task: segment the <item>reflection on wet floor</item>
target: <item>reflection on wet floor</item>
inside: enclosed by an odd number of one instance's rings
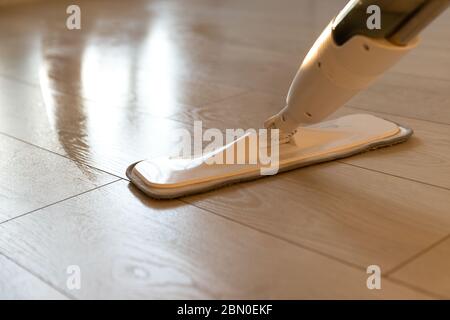
[[[16,52],[21,54],[13,59],[14,64],[2,68],[7,77],[18,79],[25,84],[16,86],[14,95],[20,94],[22,89],[27,91],[40,90],[40,96],[33,92],[33,101],[26,101],[21,112],[27,112],[28,108],[39,108],[40,113],[45,113],[46,117],[28,118],[29,122],[40,122],[40,128],[47,126],[48,136],[43,146],[64,154],[77,162],[90,164],[123,176],[125,164],[147,157],[169,152],[170,144],[168,139],[176,128],[190,126],[165,118],[196,104],[203,104],[222,99],[246,90],[229,85],[211,84],[195,79],[195,72],[190,77],[181,64],[188,60],[189,52],[183,52],[171,35],[177,25],[162,11],[155,15],[146,2],[136,1],[134,9],[124,11],[126,6],[121,2],[116,2],[104,12],[101,1],[82,3],[83,11],[87,13],[82,31],[69,31],[57,23],[58,19],[66,18],[61,14],[64,4],[52,2],[40,6],[30,5],[28,9],[13,13],[15,24],[23,24],[23,32],[16,38],[7,38],[12,48],[7,54],[11,58]],[[11,98],[12,92],[4,92],[4,96]],[[24,139],[32,133],[24,131]],[[95,17],[95,22],[90,21],[88,17]],[[37,9],[40,14],[34,14],[33,9]],[[35,141],[39,146],[43,141]],[[33,24],[38,28],[28,27]]]

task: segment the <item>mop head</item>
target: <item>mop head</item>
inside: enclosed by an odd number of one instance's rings
[[[131,182],[148,196],[159,199],[170,199],[207,191],[231,184],[255,179],[294,169],[350,156],[381,147],[389,146],[406,141],[413,134],[412,130],[394,123],[371,115],[361,114],[355,114],[320,123],[305,127],[301,127],[288,143],[277,144],[278,153],[277,160],[269,164],[260,160],[253,162],[225,164],[217,163],[227,158],[226,154],[234,153],[233,157],[236,161],[236,148],[239,142],[247,141],[243,144],[248,149],[252,138],[259,138],[258,134],[248,134],[242,137],[220,149],[207,153],[195,158],[178,158],[164,157],[141,161],[130,166],[126,173]],[[270,144],[257,143],[259,154],[268,154],[275,150]],[[249,153],[247,149],[246,154],[248,161]]]

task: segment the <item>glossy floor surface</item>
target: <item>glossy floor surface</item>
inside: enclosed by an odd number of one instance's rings
[[[342,0],[141,0],[77,1],[82,11],[82,30],[69,32],[65,26],[69,1],[57,0],[0,8],[0,298],[378,298],[450,298],[450,54],[450,11],[439,18],[424,34],[422,45],[368,90],[354,98],[336,114],[371,113],[412,127],[416,134],[408,143],[331,163],[311,167],[174,201],[148,200],[126,180],[125,169],[131,162],[172,152],[177,128],[192,130],[193,120],[202,120],[206,128],[260,127],[264,120],[283,106],[284,96],[302,58],[327,22],[346,2]],[[366,267],[377,264],[382,270],[382,290],[367,290]],[[69,265],[81,268],[81,289],[67,287]]]

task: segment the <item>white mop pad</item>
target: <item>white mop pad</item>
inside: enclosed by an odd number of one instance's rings
[[[383,119],[371,115],[355,114],[300,128],[290,142],[279,145],[279,162],[269,164],[278,168],[277,173],[323,162],[351,156],[369,150],[391,145],[405,141],[412,135],[412,130]],[[264,164],[259,161],[255,164],[211,164],[211,158],[229,152],[231,148],[235,148],[237,141],[221,149],[193,159],[186,159],[165,157],[141,161],[130,166],[127,171],[127,175],[136,186],[149,196],[160,199],[169,199],[206,191],[230,184],[265,177],[261,172],[268,169],[268,163]],[[238,140],[251,138],[250,134]],[[267,148],[259,144],[257,148]]]

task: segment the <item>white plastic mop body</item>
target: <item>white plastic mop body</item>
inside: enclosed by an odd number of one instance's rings
[[[351,1],[325,29],[307,54],[292,83],[287,98],[287,104],[281,111],[267,120],[263,126],[269,130],[279,129],[279,140],[268,144],[258,142],[257,148],[277,148],[278,154],[275,173],[346,157],[369,150],[406,141],[412,134],[412,130],[398,124],[370,115],[362,114],[350,115],[327,121],[323,121],[356,94],[368,86],[419,43],[417,34],[448,6],[449,0],[417,0],[427,3],[421,7],[412,7],[411,2],[401,8],[398,23],[383,34],[374,36],[365,30],[358,33],[344,28],[349,20],[359,16],[361,8],[367,1]],[[261,171],[266,165],[259,160],[255,163],[215,163],[211,158],[220,156],[225,159],[227,153],[234,151],[241,140],[262,139],[257,133],[251,133],[218,150],[210,152],[196,158],[178,158],[164,157],[141,161],[130,166],[127,171],[127,175],[138,188],[153,198],[168,199],[206,191],[230,184],[259,178],[264,176]],[[388,9],[393,1],[377,0],[380,4],[386,3]],[[249,148],[249,143],[246,143],[244,148]],[[415,14],[404,14],[411,11]]]

